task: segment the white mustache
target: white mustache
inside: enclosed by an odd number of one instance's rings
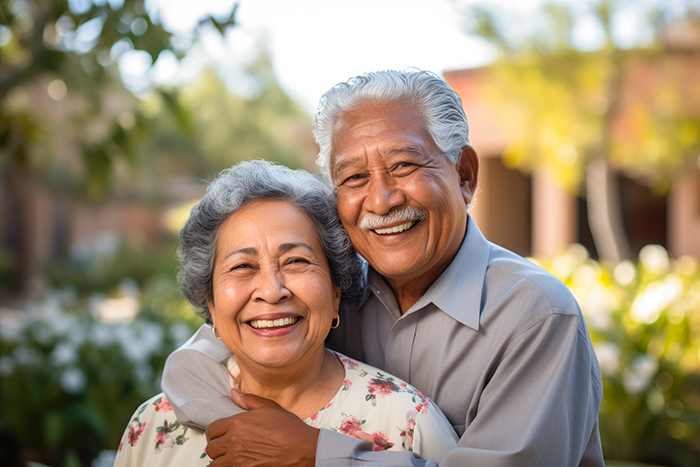
[[[410,207],[399,210],[393,211],[385,215],[380,215],[369,213],[362,218],[360,222],[360,228],[363,230],[372,230],[396,223],[415,222],[425,219],[426,216],[424,212],[418,209]]]

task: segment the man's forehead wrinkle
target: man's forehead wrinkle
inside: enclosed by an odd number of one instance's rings
[[[391,155],[403,153],[413,153],[418,155],[425,156],[426,152],[424,148],[420,145],[416,144],[409,144],[404,146],[399,147],[389,150],[389,154]]]

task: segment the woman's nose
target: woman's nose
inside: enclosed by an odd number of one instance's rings
[[[261,270],[258,275],[258,283],[253,298],[257,300],[262,300],[268,303],[276,303],[286,298],[290,298],[292,294],[285,286],[284,282],[284,278],[282,274],[279,270]]]

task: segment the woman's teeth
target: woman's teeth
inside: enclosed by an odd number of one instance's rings
[[[288,318],[284,318],[272,320],[254,320],[249,322],[251,326],[256,329],[262,329],[284,327],[290,326],[296,323],[299,319],[299,317],[290,317]]]
[[[410,221],[408,222],[397,226],[381,229],[375,229],[374,232],[381,235],[388,234],[398,233],[407,230],[413,226],[414,222]]]

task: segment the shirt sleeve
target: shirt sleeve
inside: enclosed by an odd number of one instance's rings
[[[211,337],[211,326],[203,325],[184,345],[170,354],[165,363],[161,385],[164,392],[170,401],[179,422],[184,425],[199,431],[205,431],[207,426],[215,420],[243,412],[230,398],[231,387],[226,366],[222,363],[232,354],[221,342]]]
[[[540,466],[604,466],[602,455],[587,449],[593,437],[598,436],[597,415],[602,393],[600,378],[588,340],[579,327],[578,316],[574,313],[553,313],[538,321],[515,337],[481,394],[472,396],[479,398],[478,413],[468,414],[467,427],[456,448],[447,452],[440,461],[440,467],[467,466],[512,467],[525,465]],[[434,461],[421,459],[411,453],[399,452],[374,452],[357,440],[347,437],[343,438],[327,430],[321,430],[317,449],[317,465],[325,467],[351,466],[359,461],[370,462],[378,466],[409,465],[436,466]]]
[[[438,407],[431,401],[425,413],[419,413],[416,418],[416,422],[413,437],[413,451],[425,459],[431,459],[438,463],[441,460],[444,454],[456,447],[459,439],[453,428],[442,414]]]

